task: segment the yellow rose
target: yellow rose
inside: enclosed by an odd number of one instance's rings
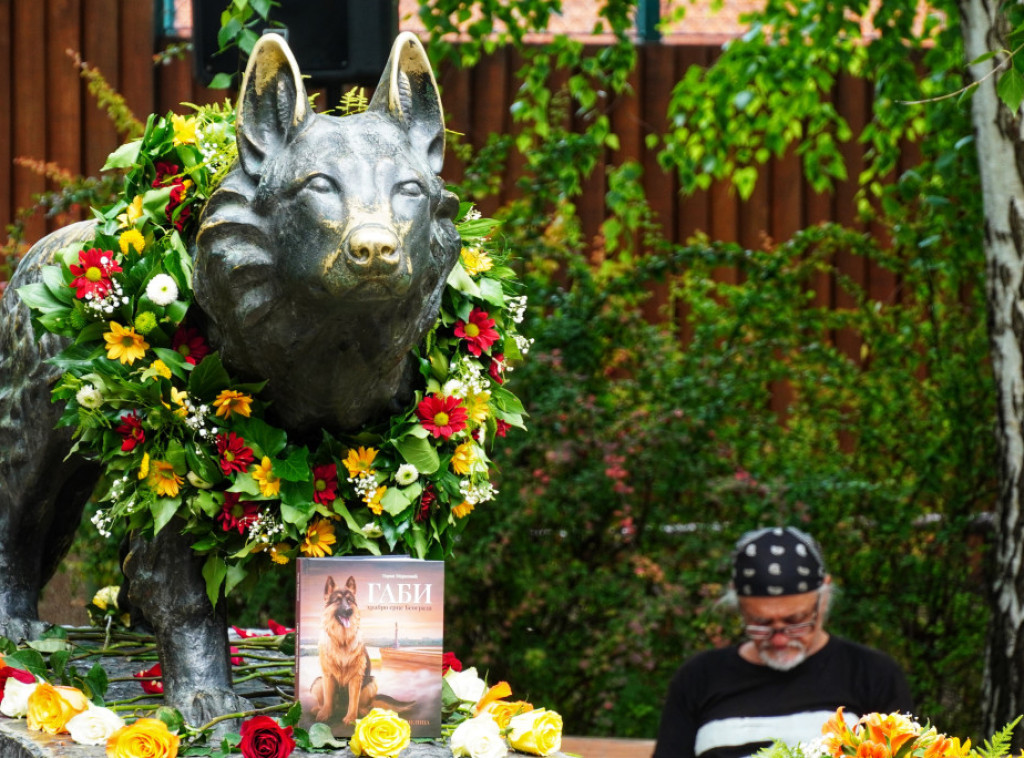
[[[106,744],[106,754],[108,758],[176,758],[178,750],[179,737],[171,733],[164,722],[151,718],[140,718],[130,725],[120,728],[109,737]]]
[[[542,708],[515,716],[509,722],[510,731],[508,738],[513,749],[540,756],[547,756],[560,750],[563,724],[561,716],[557,713]]]
[[[491,715],[501,728],[507,728],[512,717],[532,711],[533,707],[530,703],[523,701],[516,701],[510,702],[502,700],[497,700],[486,705],[483,711]]]
[[[39,684],[28,698],[27,709],[27,725],[30,730],[56,734],[63,732],[68,721],[76,715],[86,710],[89,706],[89,701],[83,693],[75,687],[61,686],[55,687],[45,682]]]
[[[348,745],[356,756],[368,755],[372,758],[394,758],[410,744],[411,730],[409,723],[391,710],[374,708],[363,718],[356,721],[354,733]]]

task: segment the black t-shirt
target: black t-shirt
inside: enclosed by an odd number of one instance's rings
[[[779,671],[743,660],[736,646],[703,652],[690,659],[674,674],[663,711],[654,758],[737,758],[750,755],[780,739],[792,745],[820,737],[822,725],[842,706],[849,721],[871,712],[913,712],[913,703],[905,676],[896,663],[885,654],[862,645],[832,636],[823,648],[790,671]]]

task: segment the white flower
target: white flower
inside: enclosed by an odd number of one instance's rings
[[[97,409],[103,404],[104,400],[102,393],[97,389],[91,385],[84,385],[76,394],[76,401],[83,407],[89,409]]]
[[[487,685],[478,675],[475,667],[470,667],[461,672],[457,672],[453,669],[449,669],[444,678],[455,696],[463,701],[475,703],[481,699],[487,690]]]
[[[82,745],[97,746],[106,744],[108,738],[116,731],[125,725],[124,721],[114,712],[108,708],[91,705],[88,709],[71,718],[65,726],[74,742]]]
[[[399,485],[405,486],[413,483],[418,479],[419,473],[414,465],[406,463],[399,466],[399,467],[395,475],[395,479]]]
[[[383,531],[377,522],[369,522],[361,527],[361,533],[366,537],[370,539],[378,538],[383,536]]]
[[[27,716],[28,706],[28,699],[37,686],[38,682],[27,683],[17,680],[12,677],[7,680],[2,701],[0,701],[0,713],[11,718],[20,718]]]
[[[155,304],[159,306],[165,306],[170,304],[178,298],[178,289],[176,284],[172,278],[166,274],[158,274],[151,279],[146,288],[146,295]]]
[[[450,745],[453,755],[457,758],[464,756],[471,758],[502,758],[508,754],[508,747],[500,732],[500,727],[490,715],[484,714],[472,719],[468,719],[460,724],[451,735]]]

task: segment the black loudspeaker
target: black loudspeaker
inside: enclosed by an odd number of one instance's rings
[[[370,86],[376,85],[387,61],[393,41],[398,32],[398,0],[279,0],[279,4],[272,7],[269,16],[272,23],[256,30],[272,29],[285,35],[302,72],[313,86],[344,84]],[[231,0],[192,0],[192,15],[195,71],[197,79],[208,85],[218,73],[234,74],[245,68],[236,47],[219,54],[217,37],[220,27],[220,16]]]

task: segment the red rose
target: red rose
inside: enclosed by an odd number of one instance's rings
[[[457,672],[461,672],[463,670],[463,666],[461,662],[452,652],[444,652],[442,659],[442,675],[446,674],[449,669],[453,669]]]
[[[36,681],[34,676],[28,671],[5,665],[0,666],[0,699],[3,696],[7,680],[11,678],[23,683],[32,683]]]
[[[282,728],[271,717],[263,715],[257,715],[243,722],[240,731],[241,737],[240,748],[244,758],[285,758],[292,753],[295,747],[295,743],[292,737],[292,727]]]
[[[144,692],[151,694],[163,694],[163,689],[161,664],[157,663],[150,669],[134,673],[133,676],[141,680],[140,684]]]

